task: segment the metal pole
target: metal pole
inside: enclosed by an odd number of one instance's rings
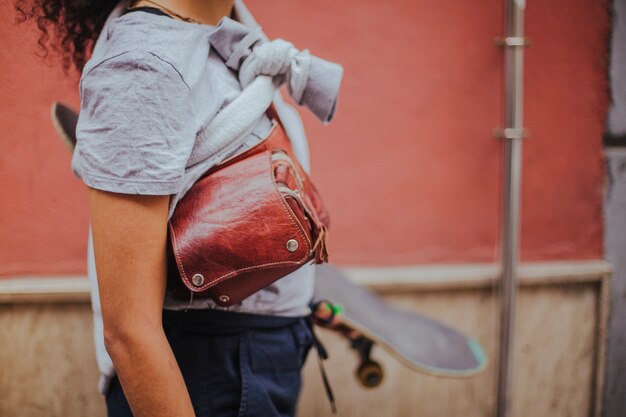
[[[524,135],[523,120],[523,55],[526,44],[523,31],[525,0],[505,0],[505,37],[500,43],[505,49],[505,125],[501,135],[505,141],[505,176],[503,198],[502,271],[500,286],[500,333],[497,396],[497,417],[511,417],[512,378],[517,284],[517,270],[519,246],[520,212],[521,165],[522,145]]]

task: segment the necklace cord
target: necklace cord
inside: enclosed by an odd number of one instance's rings
[[[151,0],[142,0],[148,3],[150,3],[158,7],[158,8],[171,16],[187,22],[201,24],[199,21],[189,17],[185,17],[164,6],[161,5]],[[130,10],[137,7],[134,5],[140,1],[135,1],[130,4],[133,4],[126,9]]]

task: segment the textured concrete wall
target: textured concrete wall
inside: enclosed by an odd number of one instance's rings
[[[607,374],[604,402],[605,417],[621,417],[626,416],[626,253],[626,148],[607,148],[608,185],[605,205],[606,223],[605,240],[606,258],[612,264],[614,269],[612,277],[610,303],[611,307],[608,333]]]
[[[501,184],[501,143],[490,135],[501,122],[502,86],[502,52],[492,41],[502,33],[502,0],[441,2],[406,0],[387,2],[368,0],[247,0],[270,37],[285,37],[301,47],[343,64],[346,71],[336,119],[326,128],[302,111],[311,142],[314,176],[332,213],[331,258],[341,264],[412,264],[492,261],[498,237]],[[610,21],[606,1],[555,0],[528,2],[527,32],[535,44],[527,51],[526,124],[533,134],[525,146],[524,167],[522,255],[526,259],[586,259],[602,257],[601,193],[603,176],[601,138],[608,101],[606,39]],[[0,60],[0,127],[1,134],[0,174],[4,193],[0,201],[0,275],[57,274],[84,271],[87,219],[85,188],[69,171],[69,156],[54,133],[49,118],[49,104],[57,98],[77,106],[76,74],[65,80],[57,67],[44,64],[34,56],[37,33],[33,27],[13,25],[12,1],[0,2],[0,36],[4,45]]]
[[[353,375],[359,362],[345,340],[325,331],[319,332],[330,353],[326,367],[337,398],[340,417],[375,417],[382,416],[405,417],[484,417],[493,416],[496,349],[496,292],[483,284],[473,289],[466,283],[451,291],[398,290],[399,286],[384,284],[386,298],[400,306],[436,317],[478,339],[486,348],[491,361],[485,372],[474,378],[464,379],[437,378],[409,371],[382,350],[374,349],[373,357],[382,362],[387,376],[381,387],[371,390],[360,387]],[[587,417],[594,416],[599,331],[601,327],[600,280],[575,283],[524,284],[520,293],[519,314],[520,319],[516,337],[514,396],[514,416]],[[100,417],[105,415],[102,398],[96,391],[97,374],[92,340],[89,304],[0,304],[0,417]],[[311,352],[307,363],[299,416],[304,417],[332,416],[324,392],[314,352]]]
[[[621,417],[626,415],[626,320],[626,46],[626,0],[613,0],[613,29],[611,40],[610,82],[612,102],[610,109],[607,127],[607,135],[613,147],[607,148],[606,154],[607,162],[607,186],[605,202],[605,244],[606,258],[614,267],[610,300],[611,305],[608,336],[607,366],[604,399],[604,417]]]
[[[626,45],[626,1],[622,0],[614,0],[613,5],[613,31],[611,39],[611,51],[610,82],[612,103],[609,111],[608,128],[609,133],[616,135],[626,135],[626,48],[623,46]],[[626,145],[626,140],[624,140],[622,145]]]

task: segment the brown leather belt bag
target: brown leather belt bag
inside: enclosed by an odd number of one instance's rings
[[[215,167],[197,181],[177,205],[169,224],[170,249],[168,263],[169,287],[174,293],[184,297],[194,296],[209,297],[222,306],[233,305],[309,262],[320,263],[327,262],[326,240],[329,217],[312,182],[295,157],[289,140],[279,120],[274,108],[270,107],[268,114],[274,120],[271,132],[261,143]]]

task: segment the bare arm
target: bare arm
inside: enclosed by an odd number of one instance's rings
[[[166,282],[167,215],[169,196],[147,196],[119,194],[90,189],[90,209],[98,283],[103,317],[106,348],[113,361],[126,397],[135,417],[179,417],[195,416],[183,378],[164,333],[162,325],[162,311]]]

